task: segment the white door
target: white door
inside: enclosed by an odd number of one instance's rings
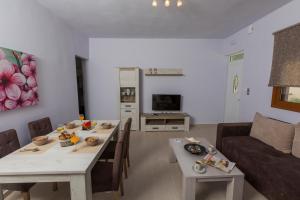
[[[225,113],[225,117],[224,122],[238,122],[239,120],[239,113],[240,101],[242,90],[242,79],[243,67],[244,53],[240,52],[241,53],[234,54],[229,56],[228,75],[227,87],[226,98]]]

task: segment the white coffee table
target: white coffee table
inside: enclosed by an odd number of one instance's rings
[[[196,192],[196,182],[227,182],[226,200],[242,200],[243,196],[244,174],[236,167],[229,173],[223,172],[213,167],[208,166],[206,174],[200,174],[195,172],[192,167],[195,162],[203,157],[191,154],[184,149],[185,144],[189,143],[186,139],[182,138],[174,138],[169,140],[170,145],[173,151],[172,151],[170,159],[171,162],[175,162],[177,161],[180,167],[183,174],[183,181],[182,200],[195,200]],[[202,138],[195,138],[200,141],[200,144],[208,148],[209,143],[206,139]],[[218,151],[216,155],[221,158],[227,158]]]

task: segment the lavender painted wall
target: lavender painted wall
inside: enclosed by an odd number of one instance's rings
[[[22,145],[26,144],[30,141],[27,123],[45,116],[50,116],[54,126],[58,123],[61,123],[78,117],[76,81],[75,60],[75,54],[84,57],[88,57],[88,38],[76,33],[45,9],[39,5],[33,0],[2,0],[0,8],[0,46],[22,51],[30,53],[36,56],[38,60],[38,78],[40,101],[39,105],[13,111],[0,112],[0,131],[13,128],[17,130],[19,139]]]
[[[87,69],[87,99],[90,118],[107,119],[118,119],[117,84],[117,66],[138,66],[142,68],[155,67],[176,67],[183,68],[185,76],[181,77],[148,77],[142,76],[142,91],[143,112],[151,112],[151,93],[178,93],[183,95],[183,111],[192,115],[194,123],[217,123],[223,121],[226,84],[226,60],[225,55],[241,50],[245,51],[244,89],[251,88],[251,96],[242,95],[241,104],[241,121],[251,121],[256,110],[272,117],[291,122],[300,122],[300,114],[276,109],[270,107],[272,89],[267,86],[271,67],[273,46],[273,32],[294,24],[300,22],[300,1],[295,0],[254,23],[254,33],[249,35],[246,28],[224,40],[180,39],[92,39],[88,42],[86,37],[77,33],[32,0],[2,0],[0,10],[0,18],[6,20],[1,20],[0,46],[24,51],[35,55],[38,59],[38,80],[40,92],[40,104],[35,107],[31,107],[19,110],[0,113],[0,131],[12,128],[17,129],[21,144],[25,144],[29,141],[27,125],[28,122],[45,116],[50,116],[54,125],[76,118],[78,112],[77,101],[74,54],[88,58],[90,53],[90,58]]]
[[[180,39],[90,39],[90,56],[87,69],[89,118],[106,119],[118,119],[119,117],[117,93],[118,89],[118,74],[115,68],[121,66],[138,66],[141,68],[159,67],[172,68],[183,68],[184,76],[180,77],[147,77],[141,74],[142,82],[141,90],[143,94],[141,100],[144,112],[151,112],[152,93],[170,93],[181,94],[183,97],[183,102],[182,111],[189,113],[194,118],[193,123],[217,123],[222,121],[224,116],[225,87],[226,77],[226,61],[222,51],[222,40]]]
[[[244,91],[241,100],[241,106],[240,113],[241,121],[248,121],[252,120],[256,111],[260,112],[266,115],[286,121],[295,123],[300,121],[300,114],[298,113],[271,108],[271,102],[272,88],[268,87],[268,84],[272,61],[273,48],[274,42],[272,33],[292,25],[300,22],[300,11],[299,13],[300,4],[300,0],[295,0],[290,3],[275,11],[254,23],[254,31],[252,34],[248,34],[248,27],[242,30],[224,40],[224,54],[226,55],[240,50],[244,50],[245,55],[244,72],[243,89],[250,88],[252,93],[248,97]]]

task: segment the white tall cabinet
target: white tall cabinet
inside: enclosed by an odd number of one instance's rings
[[[121,131],[122,129],[123,131],[126,120],[131,117],[132,121],[131,130],[139,130],[140,112],[140,101],[139,94],[140,96],[139,87],[139,68],[137,67],[120,67],[122,68],[118,68],[119,74],[119,91],[120,109]]]

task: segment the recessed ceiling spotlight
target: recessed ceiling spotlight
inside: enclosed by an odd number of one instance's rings
[[[157,4],[157,0],[153,0],[152,2],[152,6],[155,7],[157,7],[158,3]]]
[[[177,0],[177,7],[181,7],[183,4],[182,0]]]
[[[165,7],[169,7],[170,5],[170,0],[165,0],[165,4],[164,2]]]

